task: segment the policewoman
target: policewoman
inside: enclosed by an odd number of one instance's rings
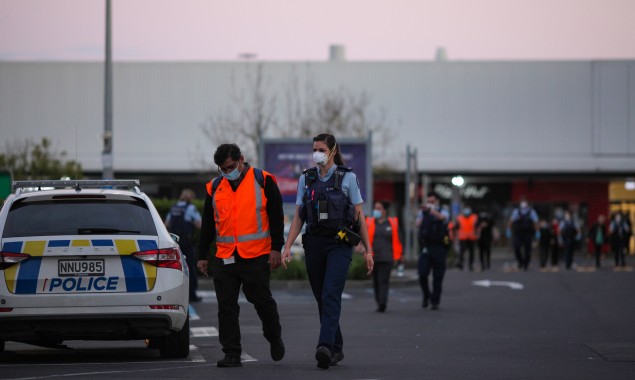
[[[349,167],[345,167],[339,147],[334,136],[327,134],[321,134],[313,138],[313,160],[318,166],[305,170],[299,179],[295,213],[282,255],[282,263],[285,267],[291,256],[290,248],[306,222],[306,231],[302,237],[307,271],[311,287],[318,306],[320,322],[320,332],[315,356],[318,368],[327,369],[343,359],[343,338],[339,323],[341,311],[341,300],[349,267],[351,262],[353,247],[361,241],[365,249],[364,257],[369,275],[373,269],[373,259],[364,214],[362,210],[363,201],[356,176]]]

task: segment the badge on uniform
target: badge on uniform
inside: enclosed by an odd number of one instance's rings
[[[236,257],[232,256],[231,257],[223,259],[223,265],[227,265],[235,263],[235,258]]]

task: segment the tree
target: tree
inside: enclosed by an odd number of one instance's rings
[[[68,161],[65,160],[66,152],[54,150],[50,139],[43,138],[39,143],[34,143],[32,139],[27,139],[22,142],[5,145],[4,152],[0,153],[0,168],[9,172],[14,180],[32,180],[59,179],[66,176],[73,178],[80,178],[83,176],[80,164],[72,160]]]
[[[270,91],[270,82],[264,77],[263,63],[246,63],[246,70],[247,89],[237,89],[235,77],[232,77],[232,85],[231,104],[224,112],[214,117],[209,118],[200,126],[203,132],[213,145],[218,145],[222,143],[237,143],[246,157],[250,157],[250,160],[257,164],[261,151],[260,141],[276,122],[275,116],[277,99],[276,94]],[[251,67],[255,67],[255,72],[250,71]]]
[[[237,88],[235,79],[232,75],[232,86],[231,103],[227,109],[201,124],[201,129],[214,146],[224,142],[235,142],[240,146],[246,156],[256,162],[260,156],[261,147],[259,143],[262,137],[302,138],[310,137],[323,132],[334,134],[339,138],[366,138],[371,133],[378,149],[373,149],[374,162],[381,165],[382,150],[387,148],[395,133],[388,128],[383,108],[378,111],[371,108],[371,96],[365,92],[354,93],[343,87],[333,90],[319,92],[310,78],[303,81],[304,87],[300,86],[297,75],[293,75],[291,80],[284,93],[285,104],[279,108],[278,93],[271,88],[271,79],[265,76],[264,63],[246,63],[246,88]],[[286,112],[286,120],[282,125],[278,122],[281,112]]]
[[[312,83],[308,81],[303,92],[298,89],[297,82],[294,82],[287,93],[287,122],[281,129],[282,137],[313,137],[318,131],[329,133],[338,137],[345,137],[366,138],[370,132],[375,142],[373,152],[374,167],[384,166],[388,164],[381,161],[383,150],[387,149],[393,138],[393,132],[388,127],[384,109],[373,110],[371,96],[363,91],[356,94],[343,87],[333,90],[318,93]]]

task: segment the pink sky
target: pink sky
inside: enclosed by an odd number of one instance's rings
[[[112,0],[113,60],[236,60],[241,53],[255,53],[258,59],[271,61],[288,60],[326,60],[331,44],[345,45],[348,60],[432,60],[439,46],[445,47],[449,60],[544,60],[635,59],[635,0],[281,0]],[[104,18],[105,0],[0,0],[0,60],[102,60],[104,56]]]

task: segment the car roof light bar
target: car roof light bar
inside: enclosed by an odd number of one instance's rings
[[[133,189],[138,192],[138,188],[141,182],[137,179],[128,179],[126,180],[43,180],[21,181],[14,181],[12,187],[14,192],[19,189],[28,190],[42,190],[42,188],[56,189],[61,188],[75,188],[78,192],[83,188],[124,188]]]

